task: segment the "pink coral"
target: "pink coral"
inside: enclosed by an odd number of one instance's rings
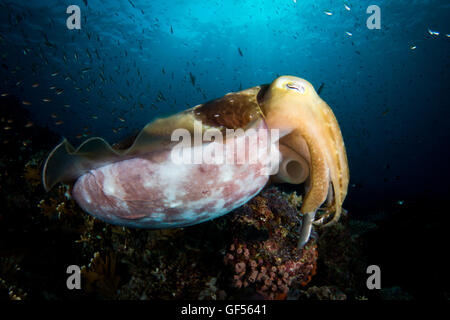
[[[245,205],[243,209],[243,214],[237,216],[236,221],[239,228],[233,233],[235,236],[233,241],[225,255],[224,261],[226,265],[232,266],[234,275],[232,282],[233,286],[238,289],[246,287],[253,288],[255,292],[267,299],[285,299],[290,287],[294,285],[306,285],[315,273],[317,254],[317,246],[313,238],[301,251],[297,250],[298,228],[299,230],[298,220],[299,212],[275,189],[268,189]],[[253,235],[258,234],[255,238],[248,238],[249,229]]]

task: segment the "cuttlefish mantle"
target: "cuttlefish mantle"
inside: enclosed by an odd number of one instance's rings
[[[308,241],[317,210],[326,202],[326,215],[321,217],[320,221],[329,220],[333,224],[339,217],[347,191],[349,175],[345,148],[339,126],[329,106],[319,97],[310,83],[300,78],[282,75],[269,85],[263,85],[232,93],[166,118],[158,119],[146,125],[130,144],[111,146],[101,138],[90,138],[75,149],[65,138],[49,155],[43,169],[43,184],[47,191],[59,182],[75,181],[72,194],[77,203],[88,213],[109,223],[125,226],[147,228],[165,228],[189,226],[221,216],[244,204],[257,194],[268,183],[270,176],[274,182],[298,184],[306,183],[306,192],[301,210],[303,220],[299,247]],[[172,140],[174,131],[182,129],[194,136],[200,122],[201,134],[213,129],[223,134],[224,140],[211,139],[190,147],[189,152],[194,155],[200,147],[208,149],[218,145],[226,147],[233,143],[233,153],[226,153],[225,158],[243,155],[247,161],[241,162],[175,163],[172,156],[177,143]],[[227,129],[243,129],[241,135],[231,137],[227,136]],[[261,146],[256,154],[251,147],[252,143]],[[266,134],[275,130],[277,135]]]

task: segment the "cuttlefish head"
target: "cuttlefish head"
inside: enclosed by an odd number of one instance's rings
[[[331,109],[326,102],[322,100],[309,82],[301,78],[289,76],[283,76],[278,78],[269,86],[260,91],[259,102],[269,128],[279,130],[280,136],[280,150],[283,157],[279,173],[275,176],[275,181],[294,183],[302,183],[307,171],[306,192],[301,210],[304,215],[300,247],[308,241],[311,229],[317,210],[327,201],[325,215],[315,222],[322,223],[332,216],[333,218],[325,224],[331,224],[337,221],[342,211],[342,204],[347,193],[349,174],[346,152],[341,132],[337,121]]]

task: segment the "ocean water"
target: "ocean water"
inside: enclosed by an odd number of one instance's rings
[[[441,204],[449,194],[450,132],[448,123],[450,118],[450,4],[446,1],[400,1],[262,0],[180,1],[141,0],[25,1],[0,0],[0,89],[2,97],[15,96],[29,112],[35,125],[47,127],[76,146],[89,137],[100,136],[112,144],[136,133],[152,120],[172,114],[236,91],[271,82],[280,75],[298,76],[311,82],[336,115],[346,146],[350,171],[350,185],[344,205],[355,218],[422,201],[421,206]],[[67,7],[77,5],[80,10],[80,29],[69,29]],[[370,28],[374,12],[367,9],[375,4],[380,12],[378,28]]]

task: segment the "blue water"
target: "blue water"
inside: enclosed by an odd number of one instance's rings
[[[267,1],[182,1],[132,0],[98,1],[1,1],[0,14],[1,92],[18,96],[21,101],[26,101],[36,124],[47,126],[77,145],[90,136],[102,136],[112,143],[138,130],[154,118],[167,115],[224,95],[229,92],[271,82],[279,75],[295,75],[309,80],[317,89],[323,84],[322,97],[332,107],[340,124],[349,157],[351,184],[346,204],[367,208],[416,199],[428,195],[437,201],[449,192],[449,110],[450,4],[445,1]],[[76,3],[81,9],[81,30],[69,30],[66,26],[66,7]],[[381,29],[369,30],[366,25],[368,5],[377,4],[381,10]]]

